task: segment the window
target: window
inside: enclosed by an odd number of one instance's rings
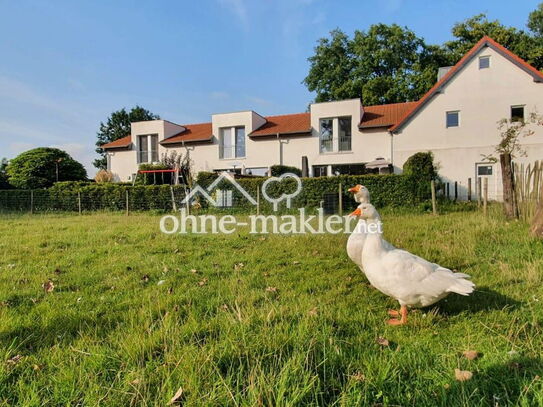
[[[511,121],[523,121],[524,119],[524,106],[511,106]]]
[[[351,141],[352,137],[351,128],[351,117],[342,117],[338,119],[339,125],[339,151],[351,151]]]
[[[158,135],[142,135],[138,136],[138,163],[158,162]]]
[[[459,125],[459,111],[452,111],[446,113],[446,126],[447,128],[452,127],[458,127]]]
[[[320,152],[333,152],[333,119],[320,119],[320,130],[319,134],[320,138]]]
[[[490,56],[483,56],[479,57],[479,69],[486,69],[490,67]]]
[[[313,166],[313,176],[316,177],[327,176],[327,166],[325,165],[321,165],[319,166]]]
[[[245,128],[243,127],[236,127],[235,130],[236,139],[235,141],[236,153],[236,157],[245,157]]]
[[[492,175],[493,171],[493,166],[491,165],[478,165],[477,169],[478,171],[478,176],[488,176]]]
[[[363,175],[366,173],[364,164],[340,164],[336,165],[332,165],[332,173],[335,175]]]
[[[245,157],[245,127],[229,127],[227,128],[221,128],[219,136],[219,156],[221,159],[240,158]]]

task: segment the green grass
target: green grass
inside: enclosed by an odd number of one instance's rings
[[[260,236],[251,234],[166,236],[158,231],[158,215],[138,214],[127,217],[118,214],[3,216],[0,225],[0,406],[164,406],[181,386],[185,390],[181,400],[184,406],[366,406],[543,406],[543,363],[543,243],[528,236],[526,224],[504,222],[496,208],[487,220],[475,212],[458,212],[440,216],[384,213],[385,235],[392,243],[450,268],[470,274],[477,285],[476,294],[467,298],[453,295],[431,308],[411,313],[409,326],[388,328],[386,310],[398,305],[372,288],[345,253],[346,235]],[[454,368],[473,371],[473,379],[461,383],[454,379]],[[466,350],[477,350],[482,356],[472,362],[460,354]],[[41,285],[50,278],[56,284],[53,293],[45,293]],[[390,346],[384,347],[375,342],[379,336],[390,340]],[[9,362],[16,355],[23,356],[19,361]]]

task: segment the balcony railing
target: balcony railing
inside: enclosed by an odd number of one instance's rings
[[[352,140],[350,136],[346,137],[340,137],[339,142],[339,151],[351,151],[352,148],[351,141]]]
[[[243,145],[240,145],[236,146],[220,146],[219,151],[219,158],[224,159],[237,158],[241,158],[245,157],[245,146]]]

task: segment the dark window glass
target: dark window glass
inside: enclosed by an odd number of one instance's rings
[[[490,67],[490,57],[488,56],[484,56],[479,58],[479,69],[485,69]]]
[[[148,153],[148,137],[147,135],[143,135],[138,137],[139,142],[138,151],[138,162],[141,163],[147,163],[149,158]]]
[[[333,165],[332,168],[332,173],[335,175],[362,175],[366,173],[364,164],[342,164],[340,165]]]
[[[446,117],[446,127],[458,127],[459,125],[459,112],[447,112]]]
[[[152,135],[148,137],[152,138],[151,139],[151,161],[153,162],[157,162],[159,161],[158,154],[158,135]]]
[[[329,152],[333,151],[333,119],[320,119],[320,133],[319,131],[320,138],[320,152]]]
[[[481,176],[485,176],[492,175],[493,171],[493,167],[490,165],[480,165],[482,166],[478,166],[478,175]]]
[[[511,120],[514,121],[523,121],[524,119],[524,106],[512,106],[511,109]]]
[[[316,177],[327,176],[327,166],[313,166],[313,176]]]
[[[238,127],[235,129],[236,135],[235,145],[236,149],[236,157],[245,157],[245,128],[243,127]]]
[[[351,151],[351,141],[352,137],[351,130],[351,117],[343,117],[338,119],[339,121],[339,151]]]

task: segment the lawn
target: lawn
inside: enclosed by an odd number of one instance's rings
[[[231,235],[163,235],[159,230],[159,215],[146,214],[30,215],[3,215],[0,221],[0,406],[165,406],[180,388],[184,389],[176,404],[187,406],[475,406],[543,406],[543,243],[529,237],[526,224],[505,222],[495,207],[487,220],[478,212],[456,212],[436,217],[426,214],[384,212],[385,235],[392,243],[445,266],[472,275],[478,290],[469,298],[453,295],[431,308],[411,313],[408,326],[388,327],[386,310],[398,305],[372,288],[345,253],[346,235],[250,235],[247,230]],[[473,372],[471,380],[462,382],[455,380],[455,369]],[[479,357],[471,361],[461,353],[468,350],[478,351]]]

